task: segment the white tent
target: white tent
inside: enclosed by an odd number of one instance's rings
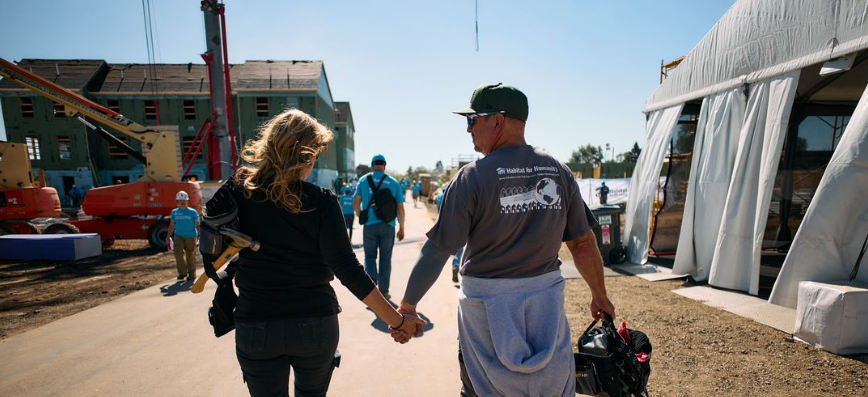
[[[862,96],[868,82],[868,21],[868,0],[741,0],[736,2],[645,103],[647,117],[645,146],[635,169],[627,209],[624,239],[631,261],[645,263],[648,253],[648,231],[654,188],[642,188],[659,175],[668,143],[685,104],[701,102],[683,218],[674,271],[708,281],[710,285],[757,294],[760,273],[760,252],[782,151],[796,103],[800,113],[810,104],[857,106],[841,138],[837,145],[790,248],[769,301],[794,308],[798,281],[847,280],[868,230],[868,105]],[[850,71],[821,76],[819,72],[825,61],[839,60]],[[857,281],[868,282],[868,270],[861,271]]]

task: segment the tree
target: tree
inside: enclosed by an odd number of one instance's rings
[[[581,165],[589,165],[596,167],[602,163],[604,156],[602,148],[598,146],[594,146],[590,144],[579,147],[575,152],[574,150],[567,164],[573,170],[579,169]]]
[[[444,169],[442,161],[438,160],[434,168],[431,173],[436,176],[440,176],[444,173]]]
[[[635,164],[638,160],[639,155],[641,154],[641,150],[636,141],[631,150],[622,154],[623,159],[626,163]]]
[[[371,172],[371,168],[368,165],[360,164],[356,167],[356,177],[359,178],[364,175],[370,172]]]

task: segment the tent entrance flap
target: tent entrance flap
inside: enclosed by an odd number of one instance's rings
[[[760,253],[772,191],[799,78],[800,73],[796,71],[756,83],[751,86],[732,176],[726,196],[726,202],[709,275],[709,284],[719,287],[744,291],[756,295],[759,287]]]
[[[625,244],[628,248],[628,260],[635,263],[642,264],[647,262],[649,230],[652,205],[664,156],[673,132],[684,105],[680,104],[653,112],[649,115],[646,125],[646,135],[644,147],[638,159],[631,181],[631,188],[627,204],[624,230]]]
[[[738,147],[739,135],[744,119],[746,100],[744,89],[740,87],[704,98],[697,127],[683,217],[675,262],[673,266],[673,274],[689,274],[699,281],[707,280],[724,209],[726,193],[730,183]]]

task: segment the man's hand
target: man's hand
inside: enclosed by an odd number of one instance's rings
[[[592,298],[590,305],[591,314],[593,318],[598,320],[604,318],[603,313],[608,313],[611,318],[615,320],[615,310],[614,306],[606,296],[601,298]]]
[[[402,300],[402,301],[397,311],[403,315],[408,315],[414,317],[414,329],[412,329],[405,331],[403,326],[400,330],[392,330],[391,334],[394,340],[399,343],[405,343],[412,337],[421,337],[423,334],[423,326],[428,323],[421,319],[417,314],[415,305],[410,304]],[[409,321],[409,317],[405,322]]]
[[[416,314],[405,313],[401,313],[404,318],[402,326],[397,329],[390,327],[391,335],[396,342],[403,344],[407,343],[411,338],[421,336],[421,329],[427,322],[418,317]]]
[[[397,237],[398,241],[402,241],[404,238],[404,229],[402,225],[397,232]]]

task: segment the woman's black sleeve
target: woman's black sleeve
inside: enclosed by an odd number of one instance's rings
[[[330,195],[326,200],[320,231],[320,249],[328,265],[342,284],[360,300],[364,299],[375,287],[374,283],[364,270],[353,251],[347,232],[347,227],[336,198]]]

